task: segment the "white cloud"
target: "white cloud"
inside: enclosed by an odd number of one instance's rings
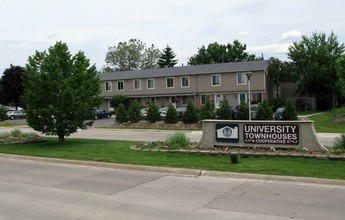
[[[286,32],[281,35],[280,40],[285,41],[293,41],[298,39],[302,37],[301,36],[304,34],[302,32],[295,30],[290,31]]]

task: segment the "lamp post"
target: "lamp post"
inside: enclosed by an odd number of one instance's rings
[[[251,95],[250,91],[251,93],[250,88],[251,90],[250,83],[250,79],[253,74],[252,72],[247,72],[246,74],[248,82],[248,101],[249,117],[249,121],[251,121]]]

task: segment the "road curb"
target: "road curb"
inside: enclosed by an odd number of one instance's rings
[[[139,165],[126,164],[110,163],[103,162],[85,161],[71,160],[55,158],[47,158],[43,157],[27,156],[7,154],[0,154],[0,158],[24,160],[65,164],[98,167],[114,169],[119,169],[135,171],[152,172],[165,173],[168,175],[178,175],[200,177],[200,176],[213,177],[231,178],[238,179],[247,179],[265,181],[293,182],[300,183],[320,184],[333,185],[345,186],[345,180],[304,177],[285,176],[271,175],[260,174],[238,173],[230,172],[212,171],[193,169],[181,168],[159,167]]]

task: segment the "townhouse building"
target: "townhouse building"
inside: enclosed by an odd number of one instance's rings
[[[247,73],[252,72],[250,79],[251,103],[258,103],[265,99],[270,98],[271,94],[267,72],[269,61],[265,60],[260,61],[254,61],[227,63],[213,64],[190,66],[183,66],[167,68],[161,68],[105,73],[101,74],[100,77],[102,84],[102,91],[101,95],[104,96],[104,102],[100,108],[110,112],[112,109],[110,103],[111,98],[116,95],[123,95],[130,99],[137,99],[142,107],[148,107],[151,102],[155,102],[159,107],[168,106],[171,102],[175,107],[186,106],[188,100],[192,100],[195,107],[200,109],[208,96],[216,109],[222,99],[227,99],[231,105],[238,105],[243,100],[248,100],[248,89],[249,89]]]

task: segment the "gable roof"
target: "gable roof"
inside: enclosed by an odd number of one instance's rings
[[[233,72],[259,71],[266,71],[269,64],[269,60],[261,60],[259,61],[233,62],[229,63],[223,63],[200,65],[188,66],[184,66],[165,68],[159,68],[139,70],[124,71],[105,73],[100,74],[101,81],[116,80],[147,78],[165,77],[174,76],[195,75],[216,73]]]

